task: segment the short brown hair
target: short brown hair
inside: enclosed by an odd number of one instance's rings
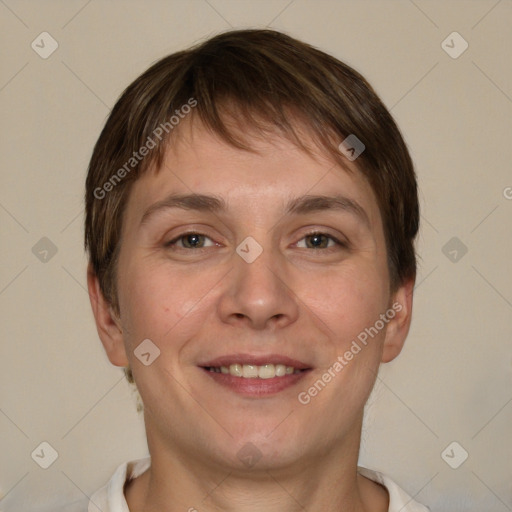
[[[156,62],[127,88],[116,103],[94,148],[86,181],[85,247],[105,298],[118,313],[116,274],[124,209],[133,183],[151,166],[161,167],[167,143],[176,131],[168,122],[185,105],[197,102],[191,115],[228,143],[239,148],[251,150],[247,137],[228,120],[234,120],[264,135],[276,131],[303,149],[309,151],[298,131],[305,128],[315,144],[343,166],[347,158],[337,147],[347,136],[354,134],[366,147],[357,160],[358,167],[369,182],[376,196],[383,221],[392,291],[417,274],[414,241],[419,225],[419,211],[416,177],[407,147],[392,117],[369,84],[359,73],[330,55],[280,32],[269,30],[238,30],[220,34],[190,49],[172,54]],[[154,144],[143,160],[133,157],[143,147],[147,147],[150,138]],[[169,126],[164,136],[155,141],[155,130],[162,126]]]

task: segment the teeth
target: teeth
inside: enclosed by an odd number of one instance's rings
[[[260,366],[249,364],[240,364],[236,363],[229,366],[214,367],[210,367],[209,371],[217,373],[228,374],[236,377],[268,379],[276,377],[281,377],[295,373],[300,373],[301,370],[296,369],[292,367],[281,364],[273,365],[275,364],[265,364]]]
[[[260,366],[258,372],[258,377],[262,379],[265,379],[272,378],[276,376],[275,367],[273,364],[265,364],[267,365]]]
[[[239,364],[231,364],[229,368],[229,373],[234,376],[241,377],[243,376],[243,369],[241,365]],[[222,372],[222,367],[221,370]]]
[[[279,364],[275,366],[275,376],[280,377],[284,376],[287,372],[287,368],[285,365]],[[288,367],[290,368],[294,369],[292,367]]]
[[[255,365],[245,365],[245,363],[242,367],[242,376],[245,378],[257,378],[259,373],[258,367]]]

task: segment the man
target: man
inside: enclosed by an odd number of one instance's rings
[[[144,512],[207,511],[331,511],[414,512],[427,510],[381,473],[357,466],[364,406],[374,384],[380,363],[393,360],[401,351],[409,329],[416,267],[414,243],[419,221],[416,181],[411,158],[393,119],[362,76],[335,58],[281,33],[268,30],[242,30],[221,34],[194,48],[165,57],[130,85],[116,104],[95,147],[87,176],[85,242],[89,255],[88,286],[98,332],[111,363],[124,368],[128,379],[136,384],[142,400],[150,458],[121,465],[109,484],[92,496],[88,510]]]

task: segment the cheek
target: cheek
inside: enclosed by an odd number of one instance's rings
[[[208,296],[220,279],[215,272],[207,273],[189,272],[185,269],[177,273],[167,262],[160,262],[148,265],[134,262],[125,272],[126,278],[119,291],[121,310],[121,315],[125,317],[129,345],[135,344],[146,338],[153,339],[164,347],[170,338],[176,340],[189,337],[196,326],[201,326],[201,322],[196,320],[208,303]]]
[[[335,335],[336,343],[342,345],[348,343],[366,328],[374,324],[387,307],[387,299],[386,284],[376,269],[370,266],[364,267],[359,267],[355,265],[317,277],[311,282],[303,282],[301,287],[303,291],[300,297],[306,305],[330,330],[331,338]]]

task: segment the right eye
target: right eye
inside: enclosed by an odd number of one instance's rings
[[[195,232],[191,232],[189,233],[183,234],[166,243],[165,246],[168,247],[177,247],[181,249],[202,249],[202,248],[214,246],[216,244],[210,238],[205,235]]]

